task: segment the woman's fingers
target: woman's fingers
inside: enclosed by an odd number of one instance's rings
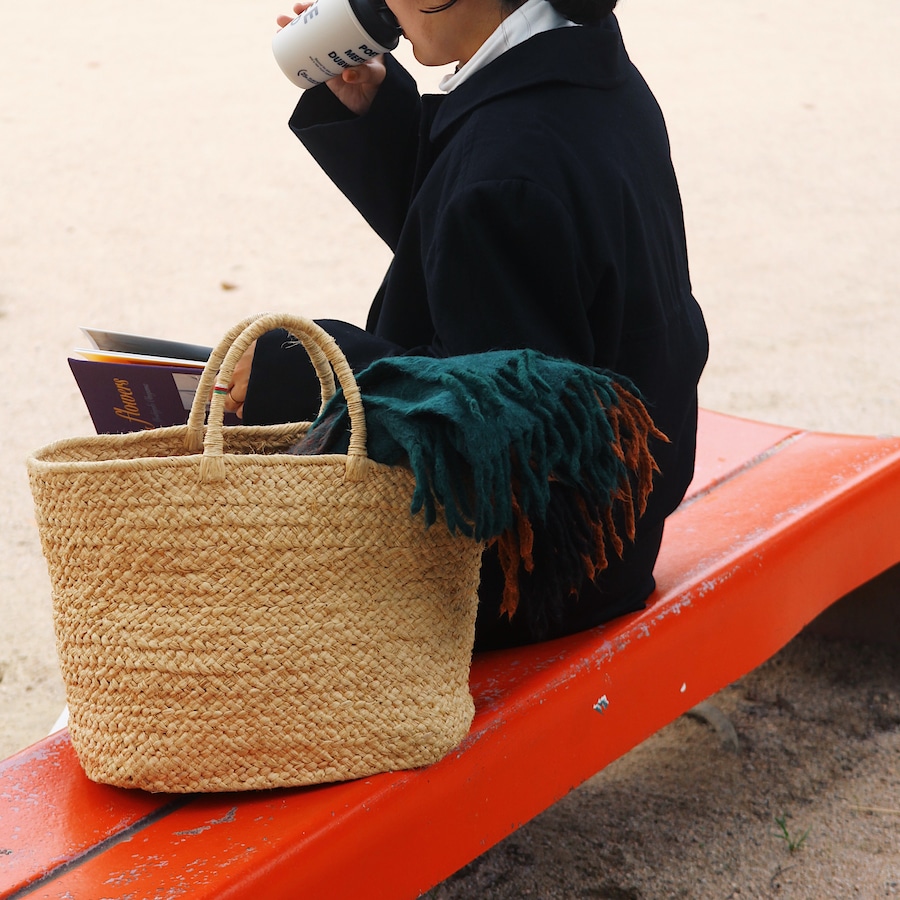
[[[225,411],[235,413],[241,419],[243,415],[243,407],[246,399],[256,344],[255,340],[240,359],[235,367],[228,392],[224,398]]]
[[[224,401],[224,407],[226,412],[236,414],[238,418],[243,418],[244,397],[240,399],[234,396],[233,392],[235,389],[233,386],[225,396]]]
[[[383,57],[379,56],[363,64],[344,70],[341,76],[345,83],[359,85],[371,85],[376,86],[381,84],[385,77],[386,71],[383,61]]]
[[[341,75],[334,77],[327,82],[328,86],[342,103],[352,112],[358,115],[363,115],[368,111],[386,75],[386,70],[382,56],[378,56],[362,65],[344,70]]]

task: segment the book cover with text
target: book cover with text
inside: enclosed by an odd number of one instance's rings
[[[70,358],[69,365],[83,396],[97,433],[122,433],[159,427],[186,424],[203,367],[193,366],[166,365]],[[239,420],[233,414],[225,414],[225,424],[239,424]]]

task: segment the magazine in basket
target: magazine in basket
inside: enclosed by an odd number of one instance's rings
[[[76,349],[68,361],[97,433],[123,433],[186,423],[204,365],[212,349],[207,346],[86,327],[80,329],[92,347]],[[224,420],[229,424],[238,423],[236,417],[227,415]]]

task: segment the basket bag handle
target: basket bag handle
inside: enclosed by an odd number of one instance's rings
[[[362,481],[369,469],[365,415],[359,388],[347,359],[332,336],[313,321],[300,316],[270,313],[249,317],[232,328],[213,351],[204,369],[190,412],[185,443],[188,450],[203,450],[200,471],[201,481],[219,481],[225,479],[224,428],[224,402],[236,365],[253,341],[269,331],[285,329],[304,346],[316,371],[321,390],[321,410],[335,392],[334,375],[338,379],[348,406],[351,429],[345,477],[349,481]],[[207,426],[203,426],[207,396],[212,395]]]

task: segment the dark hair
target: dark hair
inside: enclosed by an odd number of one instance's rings
[[[600,22],[614,10],[618,0],[548,0],[556,11],[571,21],[580,24],[590,24]],[[446,0],[437,6],[419,9],[421,12],[430,14],[444,11],[456,4],[457,0]],[[503,0],[504,4],[513,10],[521,5],[524,0]]]
[[[573,22],[580,24],[593,24],[601,21],[614,10],[617,0],[548,0],[556,11]]]

